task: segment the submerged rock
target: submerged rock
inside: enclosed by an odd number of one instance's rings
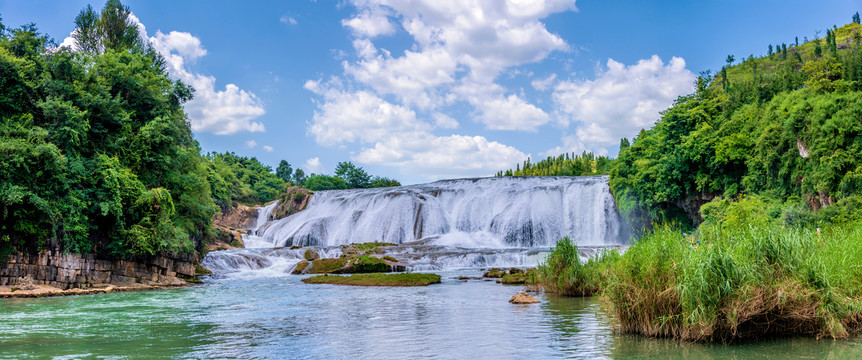
[[[534,297],[530,295],[525,292],[521,292],[516,294],[509,300],[510,303],[517,304],[522,304],[539,303],[540,301]]]

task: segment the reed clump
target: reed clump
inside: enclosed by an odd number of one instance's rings
[[[621,332],[696,341],[715,341],[728,342],[743,339],[783,335],[804,335],[820,337],[841,338],[858,331],[862,322],[862,227],[859,222],[832,227],[823,231],[789,228],[773,224],[750,225],[726,224],[701,226],[698,235],[686,235],[669,226],[661,226],[637,241],[610,266],[601,299],[616,321]]]
[[[615,250],[602,250],[585,261],[581,260],[578,247],[567,236],[558,241],[544,263],[539,265],[536,275],[528,277],[526,283],[532,287],[556,294],[568,296],[590,296],[601,291],[605,287],[610,265],[619,260],[620,254]]]

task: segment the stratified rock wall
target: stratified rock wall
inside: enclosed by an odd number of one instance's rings
[[[43,251],[36,254],[19,253],[10,255],[4,262],[0,262],[0,286],[18,284],[21,279],[29,275],[35,284],[48,285],[62,289],[90,287],[97,284],[132,285],[181,285],[186,283],[181,277],[195,277],[195,264],[197,260],[195,256],[155,256],[138,261],[97,259],[94,255],[67,254],[57,251]]]

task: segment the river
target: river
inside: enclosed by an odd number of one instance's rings
[[[522,288],[475,280],[459,281],[456,276],[479,276],[478,270],[442,271],[443,283],[420,288],[373,288],[303,284],[300,276],[244,277],[205,277],[202,285],[181,289],[92,295],[56,298],[0,300],[0,359],[154,358],[331,359],[401,359],[424,358],[455,359],[595,358],[788,359],[843,359],[862,358],[862,339],[841,340],[781,339],[734,345],[705,345],[616,334],[593,299],[539,295],[540,304],[514,305],[506,301]]]

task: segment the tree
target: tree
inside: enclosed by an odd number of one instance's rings
[[[306,176],[304,172],[301,168],[297,168],[294,173],[294,177],[295,184],[302,186],[305,182],[306,180]]]
[[[630,147],[631,144],[630,143],[629,139],[625,138],[622,138],[620,141],[620,150]]]
[[[735,60],[735,57],[732,55],[728,55],[726,59],[727,66],[732,65],[732,64]]]
[[[799,45],[799,41],[798,37],[799,36],[795,37],[795,46],[798,47]]]
[[[101,53],[100,42],[99,16],[89,4],[76,16],[75,21],[76,28],[72,35],[74,39],[78,51],[89,53]]]
[[[774,45],[770,44],[768,46],[768,52],[767,56],[772,56],[773,52],[773,46]]]
[[[358,167],[348,161],[349,162],[339,162],[336,167],[335,172],[335,176],[344,180],[347,184],[349,188],[366,188],[370,186],[371,178],[369,174],[365,170],[360,167]]]
[[[858,24],[862,23],[861,21],[860,23],[860,15],[857,11],[852,17],[852,21],[857,24]]]
[[[276,176],[277,176],[286,182],[291,182],[293,177],[293,170],[290,164],[285,160],[281,160],[276,170]]]
[[[73,36],[76,46],[79,51],[90,53],[102,53],[108,49],[119,50],[135,49],[142,50],[146,44],[141,40],[137,25],[130,18],[131,12],[128,7],[124,5],[118,0],[108,0],[102,10],[101,14],[97,14],[89,5],[82,10],[75,19],[76,30]]]

